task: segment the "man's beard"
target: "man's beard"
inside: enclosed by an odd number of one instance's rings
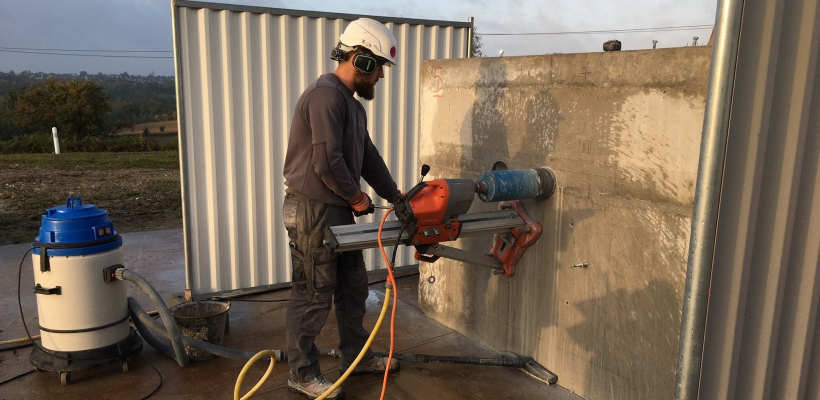
[[[375,96],[375,82],[373,83],[368,82],[368,78],[367,76],[357,72],[355,76],[354,83],[355,92],[358,96],[367,100],[373,100]]]

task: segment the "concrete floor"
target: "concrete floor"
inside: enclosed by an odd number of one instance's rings
[[[195,399],[210,398],[231,399],[236,378],[244,363],[225,359],[197,362],[183,368],[145,343],[141,354],[130,361],[130,372],[122,374],[118,365],[73,373],[73,385],[61,386],[57,372],[33,373],[0,385],[0,399],[87,399],[92,398],[143,399],[161,385],[151,398]],[[547,385],[514,368],[412,363],[404,362],[400,372],[390,375],[386,399],[523,399],[581,400],[559,385]],[[498,353],[426,317],[417,306],[417,276],[413,275],[398,279],[399,303],[396,319],[396,352],[487,357],[499,357]],[[147,278],[164,297],[184,290],[184,265],[181,229],[123,234],[126,266]],[[266,348],[284,349],[286,341],[283,321],[287,303],[257,303],[234,301],[230,313],[231,329],[225,340],[225,346],[251,351]],[[0,341],[24,337],[17,302],[17,274],[21,259],[29,244],[0,246]],[[287,365],[281,362],[254,399],[306,399],[287,390]],[[376,399],[381,392],[382,376],[353,376],[343,384],[348,399]],[[32,369],[28,359],[31,347],[0,352],[0,382]],[[22,301],[28,327],[37,327],[36,301],[31,289],[33,282],[31,260],[26,258],[22,273]],[[375,324],[384,296],[383,283],[373,283],[371,288],[365,325],[370,328]],[[334,348],[338,339],[335,318],[331,316],[316,344],[321,348]],[[333,381],[340,376],[338,360],[323,357],[320,361],[325,377]],[[377,351],[387,351],[389,344],[389,321],[384,324],[372,347]],[[268,367],[258,362],[243,387],[248,390]],[[289,289],[246,297],[250,299],[288,299]],[[143,295],[131,286],[128,294],[139,299],[146,309],[154,309]]]

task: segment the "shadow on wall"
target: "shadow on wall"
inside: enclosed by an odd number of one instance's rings
[[[558,282],[558,254],[565,251],[573,224],[594,216],[597,210],[590,208],[573,209],[568,216],[562,205],[563,191],[561,187],[551,199],[525,201],[525,208],[532,218],[541,222],[545,230],[538,242],[532,247],[519,265],[517,275],[511,279],[493,275],[483,268],[464,264],[460,290],[450,292],[462,297],[463,306],[459,322],[470,336],[486,343],[497,343],[494,338],[503,337],[507,347],[499,350],[511,350],[534,356],[538,352],[542,333],[550,330],[543,328],[556,327],[559,307],[556,290]],[[546,87],[519,87],[497,84],[507,80],[506,62],[482,58],[475,87],[476,96],[470,113],[462,123],[462,128],[470,131],[470,140],[462,149],[460,169],[465,176],[472,177],[491,168],[496,161],[502,161],[514,169],[548,166],[559,135],[559,124],[563,119],[558,103]],[[473,238],[462,241],[464,249],[477,254],[486,254],[493,243],[489,238]],[[476,201],[471,212],[495,210],[496,204],[486,204]],[[486,321],[485,315],[502,322],[495,327],[478,326],[477,321]],[[560,171],[557,171],[560,185]]]
[[[501,82],[506,76],[506,64],[502,62],[493,62],[489,59],[482,58],[479,69],[479,75],[475,86],[477,93],[476,99],[471,109],[470,121],[464,121],[462,125],[471,124],[471,131],[470,142],[462,152],[461,171],[477,174],[490,169],[494,162],[500,160],[508,162],[510,158],[508,143],[507,129],[504,116],[499,106],[507,92],[506,87],[501,87],[495,84],[497,78],[501,78]]]
[[[481,58],[478,77],[475,85],[476,97],[471,109],[471,113],[465,116],[461,130],[470,129],[469,143],[462,144],[460,166],[463,176],[475,179],[477,175],[492,168],[493,163],[500,160],[508,163],[510,159],[507,130],[504,114],[501,109],[501,103],[507,92],[506,88],[495,84],[499,79],[503,81],[506,77],[506,63]],[[463,296],[462,302],[463,308],[458,324],[463,325],[466,332],[471,336],[485,343],[498,334],[505,335],[507,328],[498,326],[491,329],[502,329],[501,332],[489,333],[487,327],[480,326],[479,322],[485,320],[486,314],[497,315],[510,300],[510,288],[504,277],[493,275],[489,269],[466,264],[461,264],[463,275],[460,281],[461,287],[453,293]],[[475,254],[485,254],[489,252],[493,242],[485,237],[466,239],[461,239],[462,248]],[[490,204],[485,204],[476,199],[469,212],[487,211],[495,208]]]
[[[667,327],[680,323],[674,314],[660,312],[654,302],[676,291],[674,286],[667,281],[659,280],[652,280],[642,289],[635,291],[620,289],[611,292],[608,287],[606,296],[574,303],[573,307],[583,315],[583,322],[566,328],[568,334],[582,348],[588,352],[589,365],[585,380],[585,395],[596,394],[603,397],[595,398],[638,398],[650,393],[667,393],[671,388],[659,384],[667,381],[645,377],[646,363],[655,364],[658,369],[666,367],[666,363],[658,363],[659,355],[676,354],[678,341],[655,341],[650,345],[644,341]],[[601,316],[619,315],[629,320],[630,324]],[[675,370],[669,371],[657,371],[674,377]],[[601,393],[602,388],[609,388],[610,394]],[[602,335],[589,335],[594,330],[600,331]]]
[[[542,167],[546,165],[559,136],[559,123],[563,120],[558,103],[548,89],[499,85],[498,82],[507,82],[506,63],[502,60],[482,59],[479,69],[479,75],[475,86],[477,93],[469,118],[463,122],[462,126],[469,124],[471,128],[470,142],[461,156],[461,170],[470,173],[479,173],[490,169],[495,161],[504,161],[512,169]]]

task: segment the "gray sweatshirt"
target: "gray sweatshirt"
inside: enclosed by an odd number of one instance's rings
[[[360,178],[364,178],[380,197],[392,202],[399,193],[397,186],[368,133],[366,112],[360,102],[353,97],[353,92],[334,74],[330,73],[322,76],[305,90],[297,102],[292,122],[284,168],[284,175],[288,193],[339,206],[348,206],[347,200],[352,199],[360,189]]]

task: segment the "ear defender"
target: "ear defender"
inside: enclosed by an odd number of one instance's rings
[[[372,56],[364,54],[359,54],[353,57],[353,66],[359,71],[365,74],[371,74],[375,72],[380,64],[378,60]],[[331,50],[330,59],[341,62],[343,61],[346,53],[341,47],[343,43],[339,42],[336,47]]]
[[[332,49],[330,57],[331,60],[338,61],[342,61],[345,53],[341,48],[341,42],[339,42],[336,47]]]
[[[371,74],[375,72],[379,65],[378,61],[373,57],[368,55],[362,54],[357,54],[353,60],[353,66],[358,70],[363,73],[367,74]]]

